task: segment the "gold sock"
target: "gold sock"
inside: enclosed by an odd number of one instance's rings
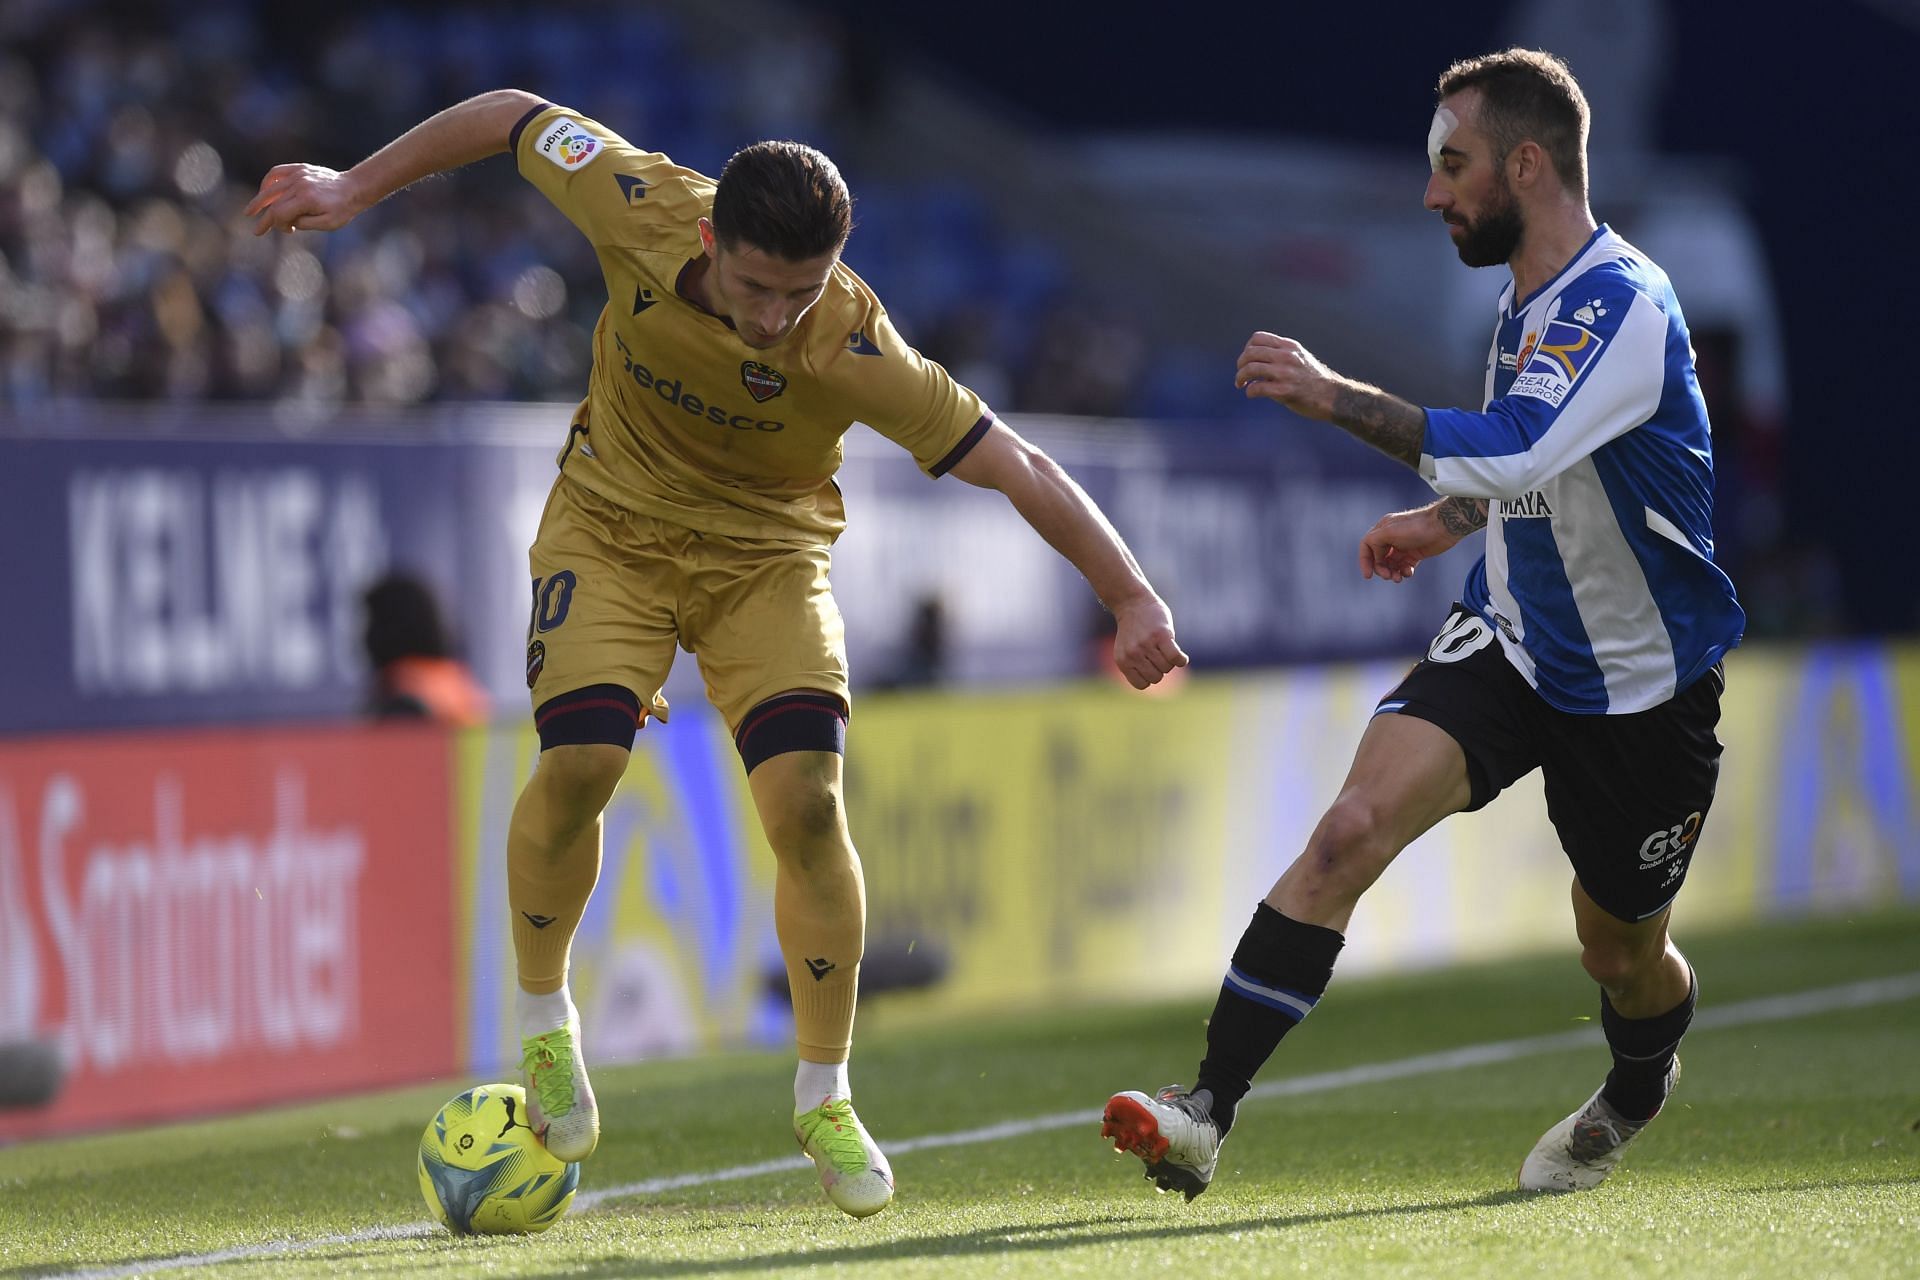
[[[536,995],[558,991],[566,983],[571,943],[598,877],[601,861],[601,822],[598,816],[561,848],[555,847],[549,802],[537,773],[520,795],[510,822],[507,846],[508,896],[520,988]]]
[[[865,899],[859,860],[850,844],[843,844],[844,857],[825,867],[816,864],[805,879],[783,866],[776,873],[775,922],[788,972],[799,1057],[811,1062],[836,1063],[848,1060],[856,1005],[859,966],[864,944]]]

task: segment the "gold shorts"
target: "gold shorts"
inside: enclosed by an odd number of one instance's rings
[[[829,584],[830,548],[700,533],[617,505],[561,475],[552,490],[528,558],[533,579],[533,608],[529,631],[529,684],[535,709],[558,695],[601,683],[625,686],[664,720],[664,702],[657,699],[679,646],[697,656],[709,699],[734,731],[749,711],[768,698],[792,690],[819,690],[850,703],[843,622]]]

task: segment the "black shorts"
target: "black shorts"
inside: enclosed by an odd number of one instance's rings
[[[1490,624],[1459,604],[1425,656],[1378,708],[1433,722],[1460,743],[1466,755],[1473,811],[1536,767],[1542,770],[1548,814],[1584,891],[1608,913],[1629,922],[1649,919],[1670,904],[1682,885],[1715,791],[1722,747],[1715,734],[1725,674],[1718,664],[1662,705],[1630,715],[1576,714],[1558,710],[1540,696],[1506,657]]]

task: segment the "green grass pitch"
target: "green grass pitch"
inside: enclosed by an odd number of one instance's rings
[[[1109,1092],[1189,1077],[1212,997],[1140,1008],[1074,1009],[933,1028],[892,1024],[881,1000],[865,1018],[853,1079],[864,1119],[894,1156],[900,1196],[882,1216],[855,1223],[826,1204],[788,1136],[791,1064],[784,1054],[745,1054],[596,1071],[606,1130],[573,1213],[540,1238],[458,1240],[426,1226],[413,1169],[413,1148],[428,1117],[464,1080],[229,1119],[0,1149],[0,1277],[65,1274],[748,1277],[752,1275],[1322,1277],[1909,1277],[1920,1275],[1920,982],[1849,1008],[1832,1002],[1790,1017],[1713,1017],[1758,999],[1920,973],[1920,914],[1904,911],[1680,936],[1702,977],[1702,1022],[1686,1042],[1681,1090],[1608,1185],[1580,1196],[1534,1197],[1512,1190],[1517,1163],[1541,1131],[1585,1098],[1605,1072],[1604,1049],[1534,1042],[1595,1026],[1596,1000],[1572,953],[1404,977],[1344,980],[1268,1066],[1266,1095],[1244,1106],[1213,1190],[1192,1205],[1152,1192],[1133,1157],[1116,1158],[1097,1136],[1096,1110]],[[1031,1118],[1051,1118],[1045,1127],[947,1145],[923,1140]],[[1515,1041],[1504,1059],[1448,1067],[1431,1054]],[[1344,1085],[1335,1073],[1407,1060],[1388,1078]],[[710,1174],[777,1161],[781,1168],[715,1180]]]

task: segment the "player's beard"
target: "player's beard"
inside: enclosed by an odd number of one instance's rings
[[[1456,246],[1459,257],[1465,265],[1476,268],[1502,265],[1512,259],[1524,232],[1524,221],[1516,198],[1503,173],[1499,177],[1495,195],[1478,217],[1461,222],[1465,232],[1458,240]]]

